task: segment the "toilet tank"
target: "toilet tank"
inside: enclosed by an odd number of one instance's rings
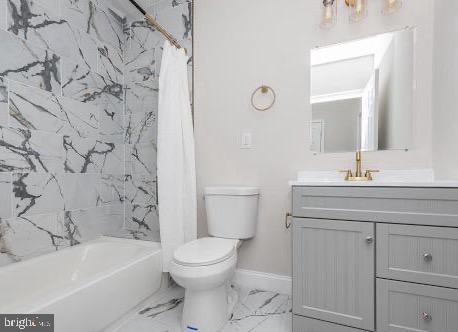
[[[217,237],[235,239],[248,239],[255,236],[258,216],[258,211],[259,189],[254,187],[206,187],[204,191],[208,228],[208,232],[210,236]]]

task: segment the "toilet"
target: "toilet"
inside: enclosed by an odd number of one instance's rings
[[[258,209],[259,189],[252,187],[207,187],[204,191],[209,237],[201,238],[187,243],[175,250],[170,267],[170,274],[177,283],[185,289],[182,325],[182,331],[216,332],[221,329],[227,322],[237,301],[237,293],[230,288],[230,282],[235,272],[237,260],[237,249],[241,246],[241,241],[255,236],[258,216]]]

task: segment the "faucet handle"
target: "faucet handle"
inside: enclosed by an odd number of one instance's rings
[[[347,181],[354,176],[353,175],[353,174],[351,169],[346,169],[348,170],[341,170],[338,172],[345,173],[346,173],[345,180]]]
[[[365,171],[365,177],[369,180],[373,180],[372,175],[372,173],[377,173],[381,171],[379,170],[375,170],[369,169]]]

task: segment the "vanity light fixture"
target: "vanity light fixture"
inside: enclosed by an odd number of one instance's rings
[[[350,17],[349,15],[350,22],[358,22],[367,17],[367,0],[345,0],[346,4],[350,9]]]
[[[338,0],[322,0],[323,5],[322,12],[322,16],[320,26],[323,29],[327,29],[331,28],[336,25],[337,17],[337,12]],[[349,18],[350,22],[358,22],[364,19],[368,16],[368,0],[344,0],[346,5],[350,9]],[[402,0],[383,0],[384,4],[382,11],[382,15],[389,15],[399,10],[402,6]]]
[[[322,19],[320,26],[320,27],[324,29],[328,29],[332,27],[336,24],[337,12],[337,0],[323,0]]]
[[[382,14],[385,15],[390,15],[399,10],[402,6],[402,1],[400,0],[385,0],[385,4],[383,9],[382,10]]]

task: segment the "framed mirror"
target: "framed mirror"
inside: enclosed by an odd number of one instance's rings
[[[310,128],[311,150],[316,153],[333,153],[340,152],[409,149],[412,135],[412,104],[414,84],[414,29],[408,28],[403,30],[382,34],[367,38],[329,46],[311,49],[311,86],[310,101],[312,113]]]

